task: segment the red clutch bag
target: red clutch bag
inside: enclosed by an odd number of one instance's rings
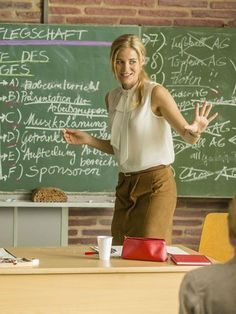
[[[163,262],[167,260],[167,252],[166,243],[164,239],[151,238],[133,237],[125,237],[121,256],[125,259],[143,260],[152,261]]]

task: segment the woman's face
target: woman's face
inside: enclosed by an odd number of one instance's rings
[[[119,51],[119,52],[116,59],[115,65],[116,75],[117,73],[117,78],[123,87],[125,89],[129,89],[133,87],[138,81],[139,74],[142,68],[143,62],[141,63],[139,59],[139,57],[135,50],[131,48],[124,48]]]

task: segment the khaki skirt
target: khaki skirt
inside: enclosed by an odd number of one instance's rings
[[[176,205],[177,197],[176,185],[171,166],[161,166],[153,167],[140,172],[127,174],[119,173],[118,183],[116,189],[116,194],[115,209],[112,222],[111,230],[113,238],[113,245],[123,245],[124,236],[152,237],[165,239],[168,245],[171,243],[173,216]]]

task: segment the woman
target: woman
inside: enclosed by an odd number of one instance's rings
[[[110,54],[110,59],[113,72],[121,86],[109,92],[106,96],[106,102],[111,130],[111,140],[98,139],[85,132],[78,130],[64,130],[64,137],[67,143],[74,144],[86,144],[109,154],[115,154],[119,167],[119,176],[116,193],[115,209],[111,228],[114,245],[121,245],[125,236],[134,236],[164,238],[167,243],[171,243],[172,223],[177,196],[175,180],[170,166],[174,161],[174,152],[171,131],[172,126],[185,141],[191,144],[196,143],[202,133],[207,126],[218,114],[215,114],[208,119],[212,106],[205,103],[199,113],[199,105],[196,106],[193,124],[188,124],[180,112],[174,100],[168,91],[160,84],[150,81],[143,67],[145,59],[145,48],[138,36],[130,34],[126,34],[117,38],[112,44]]]

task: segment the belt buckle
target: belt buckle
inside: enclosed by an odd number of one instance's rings
[[[131,175],[131,173],[124,173],[122,174],[126,177],[130,177]]]

